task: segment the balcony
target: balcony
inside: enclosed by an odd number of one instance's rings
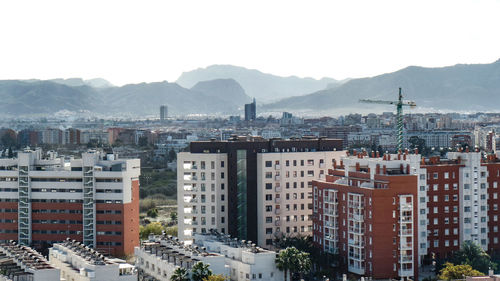
[[[414,275],[412,269],[401,269],[398,271],[398,275],[401,277],[410,277]]]
[[[277,186],[276,188],[275,186],[275,192],[281,192],[282,191],[281,187]]]
[[[412,236],[413,234],[413,233],[412,229],[406,229],[402,230],[399,232],[400,236]]]
[[[360,247],[364,247],[365,245],[364,241],[357,240],[351,239],[349,239],[348,242],[349,246]]]
[[[348,207],[351,208],[356,208],[360,209],[364,208],[364,203],[359,201],[348,201]]]
[[[364,253],[359,254],[353,253],[349,253],[348,258],[351,259],[358,260],[360,261],[365,259],[365,257]]]
[[[275,165],[275,170],[280,170],[280,165]]]
[[[336,228],[338,228],[338,224],[336,223],[330,222],[326,221],[328,222],[325,222],[325,227]]]
[[[275,213],[276,215],[280,215],[281,213],[281,209],[275,209]]]
[[[325,252],[332,254],[338,254],[339,252],[338,248],[330,247],[326,247],[325,250]]]
[[[275,176],[275,181],[280,181],[281,179],[281,177],[279,176]]]
[[[402,210],[413,210],[413,205],[408,203],[404,203],[406,204],[400,204],[401,211]]]
[[[400,245],[400,250],[412,250],[413,248],[413,244],[411,243],[403,243],[401,244]]]
[[[400,217],[400,222],[409,223],[413,222],[412,218],[410,217],[404,216],[406,217]]]
[[[338,216],[338,212],[335,210],[326,210],[324,213],[324,215],[337,216]]]
[[[354,227],[350,226],[348,229],[348,230],[350,233],[359,234],[364,234],[364,229],[362,228]]]
[[[400,261],[403,263],[409,263],[413,262],[413,256],[411,255],[403,255],[400,257]]]
[[[364,220],[364,216],[359,214],[354,214],[350,213],[348,217],[350,220],[362,222]]]
[[[275,221],[275,226],[281,226],[281,221]]]
[[[275,203],[281,203],[281,198],[275,198]]]
[[[319,168],[323,168],[321,169],[325,168],[325,163],[319,163]]]

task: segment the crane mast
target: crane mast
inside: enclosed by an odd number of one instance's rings
[[[397,149],[398,151],[402,150],[403,146],[403,131],[404,127],[403,118],[403,106],[415,107],[416,103],[412,101],[403,101],[402,90],[400,86],[398,100],[396,101],[371,100],[367,99],[362,99],[358,102],[364,103],[381,104],[385,104],[396,105],[397,113],[396,111],[397,125]]]

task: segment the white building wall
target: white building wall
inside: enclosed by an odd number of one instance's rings
[[[329,169],[333,168],[333,158],[339,163],[341,157],[345,155],[345,151],[320,151],[316,152],[292,152],[258,153],[257,158],[257,204],[258,246],[272,248],[271,241],[281,234],[289,236],[302,235],[312,235],[312,195],[312,180],[324,179]]]
[[[215,229],[222,233],[227,233],[228,215],[227,216],[228,208],[227,203],[228,199],[227,166],[227,154],[209,154],[182,152],[177,155],[178,224],[178,238],[187,243],[192,243],[193,233],[203,233]]]

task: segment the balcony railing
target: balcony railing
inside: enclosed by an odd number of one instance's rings
[[[354,221],[358,221],[362,222],[364,220],[364,216],[359,214],[354,214],[350,213],[348,217],[349,219]]]

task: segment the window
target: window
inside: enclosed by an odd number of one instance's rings
[[[272,167],[272,161],[265,161],[265,167]]]
[[[272,201],[272,194],[266,194],[265,197],[266,201]]]
[[[433,176],[434,179],[438,179],[438,174],[439,173],[435,172],[434,171]]]
[[[272,172],[266,172],[265,174],[265,178],[270,179],[272,178]]]
[[[272,212],[272,205],[266,205],[265,208],[266,208],[266,212]]]
[[[266,183],[265,186],[266,190],[271,190],[272,188],[272,183]]]
[[[273,233],[273,229],[271,228],[266,228],[266,234],[272,234]]]
[[[272,223],[272,217],[266,217],[266,223]]]

